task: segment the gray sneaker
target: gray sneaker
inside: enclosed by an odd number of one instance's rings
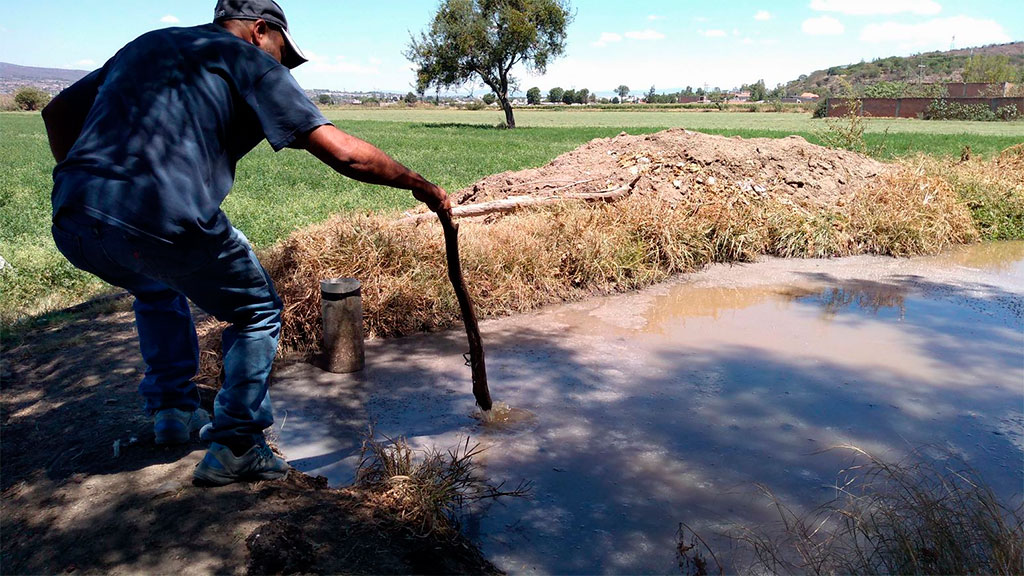
[[[290,468],[286,461],[272,452],[268,446],[262,443],[255,445],[241,456],[235,456],[228,447],[217,443],[212,443],[203,459],[196,467],[194,474],[194,480],[206,485],[221,486],[240,481],[267,480],[279,479],[285,477]]]
[[[191,434],[210,422],[210,415],[203,409],[199,408],[192,412],[188,412],[172,408],[162,410],[156,413],[154,424],[155,441],[157,445],[182,444],[189,442]]]

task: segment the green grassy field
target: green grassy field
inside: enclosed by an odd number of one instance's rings
[[[797,133],[814,142],[825,125],[806,114],[636,110],[628,111],[593,110],[517,111],[518,130],[495,129],[502,119],[502,113],[400,108],[370,110],[355,108],[327,110],[328,117],[344,130],[371,142],[448,190],[457,190],[489,174],[541,165],[591,139],[612,136],[622,131],[637,135],[676,126],[710,133],[751,137],[782,137]],[[40,116],[32,113],[0,113],[0,254],[10,265],[0,272],[0,319],[5,327],[21,319],[73,304],[110,288],[69,266],[55,249],[49,236],[51,171],[53,166]],[[275,243],[296,229],[326,219],[331,213],[356,211],[399,212],[416,204],[409,193],[360,183],[338,176],[303,151],[288,150],[275,154],[264,144],[239,163],[235,188],[224,205],[225,212],[259,249]],[[989,156],[1024,140],[1024,123],[933,122],[867,119],[864,139],[870,149],[883,158],[919,153],[956,157],[967,144],[976,155]]]

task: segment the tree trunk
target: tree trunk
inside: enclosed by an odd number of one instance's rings
[[[507,97],[500,97],[499,100],[501,104],[505,114],[506,120],[506,124],[509,129],[515,129],[515,121],[512,107],[511,103]]]

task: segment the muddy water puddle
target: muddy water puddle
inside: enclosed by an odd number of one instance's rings
[[[982,474],[1003,498],[1019,503],[1024,477],[1024,243],[973,246],[936,257],[909,259],[862,257],[831,260],[769,260],[758,264],[716,267],[640,293],[603,298],[482,324],[492,396],[506,408],[507,421],[487,424],[474,417],[469,370],[460,359],[466,344],[457,331],[367,344],[367,368],[360,376],[325,376],[297,366],[282,370],[273,391],[278,421],[284,409],[290,414],[279,441],[292,464],[341,484],[351,482],[360,434],[371,421],[379,433],[406,436],[413,445],[451,447],[469,435],[487,448],[480,463],[493,482],[533,481],[532,498],[500,500],[469,515],[464,527],[490,560],[509,573],[670,573],[676,570],[675,533],[683,521],[728,556],[728,541],[718,535],[736,526],[771,523],[777,519],[755,485],[762,484],[796,510],[808,510],[834,497],[837,473],[854,460],[848,451],[829,449],[852,444],[883,458],[898,460],[916,451],[931,457],[959,456]]]

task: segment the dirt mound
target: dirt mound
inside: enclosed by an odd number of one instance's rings
[[[797,136],[778,139],[727,137],[704,134],[676,128],[644,136],[630,136],[623,132],[616,137],[597,139],[558,157],[544,167],[493,175],[453,194],[453,203],[462,205],[518,196],[553,196],[613,190],[630,185],[635,193],[653,195],[671,202],[707,189],[732,189],[787,201],[810,210],[842,204],[874,178],[889,171],[887,165],[855,153],[816,146]]]

